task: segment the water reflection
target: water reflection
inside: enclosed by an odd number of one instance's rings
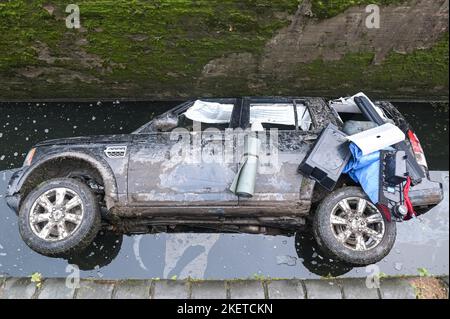
[[[204,234],[200,235],[192,233],[182,233],[178,234],[171,234],[171,236],[167,238],[165,252],[165,264],[163,276],[166,278],[170,278],[174,276],[200,278],[204,278],[207,267],[209,253],[212,248],[220,238],[220,234]]]
[[[295,236],[272,236],[237,234],[211,234],[191,233],[169,234],[165,233],[134,236],[124,236],[107,232],[99,234],[92,245],[80,253],[62,258],[49,258],[35,253],[24,244],[19,235],[16,216],[6,205],[2,197],[12,171],[0,172],[0,274],[14,276],[28,276],[35,272],[40,272],[45,277],[63,277],[67,275],[66,268],[68,264],[75,264],[80,268],[82,277],[97,277],[114,279],[133,278],[179,278],[218,279],[251,278],[257,276],[276,278],[314,278],[332,276],[358,277],[367,275],[365,268],[355,268],[326,258],[321,255],[310,234],[299,234]],[[396,243],[391,253],[377,265],[381,272],[391,275],[417,274],[417,269],[423,267],[433,274],[449,274],[449,239],[448,172],[432,172],[433,179],[444,182],[446,199],[429,213],[406,223],[399,224]]]
[[[72,102],[66,103],[0,103],[0,170],[11,169],[20,166],[23,162],[27,152],[35,144],[44,140],[76,136],[122,134],[130,133],[150,120],[156,115],[176,106],[180,102],[122,102],[116,101],[114,102],[92,103],[76,103]]]
[[[102,268],[110,264],[118,255],[122,246],[123,239],[123,235],[107,231],[100,231],[92,243],[85,249],[75,254],[67,255],[63,256],[62,258],[67,260],[68,264],[77,265],[80,270],[87,271]]]
[[[313,273],[322,277],[335,277],[343,275],[354,269],[352,266],[342,262],[328,258],[322,254],[314,239],[312,234],[309,232],[304,233],[298,233],[295,237],[295,247],[298,257],[301,259],[303,266]]]

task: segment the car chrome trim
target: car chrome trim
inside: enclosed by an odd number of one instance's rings
[[[104,151],[105,155],[109,158],[124,158],[126,155],[127,150],[127,146],[108,146]]]

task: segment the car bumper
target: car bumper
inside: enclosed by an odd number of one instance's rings
[[[430,180],[428,177],[422,180],[422,182],[415,186],[411,187],[409,193],[409,197],[414,207],[418,213],[422,214],[428,211],[433,207],[440,203],[444,198],[444,191],[442,183]]]
[[[20,169],[16,171],[15,171],[11,177],[8,184],[7,189],[7,191],[5,195],[5,198],[7,205],[17,213],[18,213],[20,205],[21,198],[18,185],[21,178],[23,174],[24,169]]]
[[[7,195],[5,198],[7,205],[13,210],[17,213],[18,213],[19,209],[20,197],[21,196],[17,194],[15,195]]]

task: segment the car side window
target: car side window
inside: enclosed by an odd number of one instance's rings
[[[193,131],[194,125],[194,121],[188,118],[187,118],[185,114],[180,114],[178,117],[178,128],[184,128],[190,131]],[[206,129],[210,128],[214,128],[218,129],[222,131],[229,127],[229,122],[225,123],[210,123],[200,122],[196,121],[201,124],[201,130],[203,131]]]
[[[234,104],[214,102],[208,101],[196,100],[191,107],[190,107],[184,112],[178,115],[178,126],[190,130],[192,130],[194,126],[194,121],[201,124],[201,129],[202,131],[209,128],[213,128],[221,130],[224,130],[229,127],[232,115]]]
[[[306,105],[299,103],[250,103],[250,124],[257,122],[261,123],[265,129],[276,128],[280,130],[295,130],[297,124],[299,130],[304,131],[310,130],[312,126],[311,116]]]

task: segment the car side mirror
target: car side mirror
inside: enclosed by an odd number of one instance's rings
[[[151,128],[155,131],[159,131],[166,132],[171,130],[177,127],[178,125],[178,117],[171,113],[167,113],[169,114],[164,114],[155,118],[152,122]]]

